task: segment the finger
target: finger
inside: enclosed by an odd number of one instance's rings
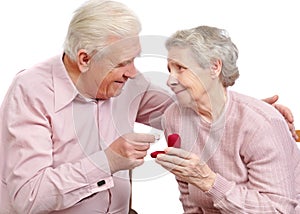
[[[276,109],[280,112],[289,123],[293,123],[294,121],[293,115],[290,109],[287,107],[280,104],[276,104],[274,105]]]
[[[261,99],[265,102],[267,102],[267,103],[272,105],[273,103],[274,105],[275,101],[276,103],[279,98],[279,96],[278,95],[274,95],[274,96],[263,99]]]
[[[298,138],[298,136],[296,132],[295,127],[293,123],[288,123],[289,129],[292,134],[293,137],[296,141]]]
[[[140,160],[144,159],[147,154],[147,151],[136,151],[132,152],[129,154],[125,156],[122,156],[128,160],[133,161]]]
[[[182,176],[183,173],[182,173],[184,169],[184,167],[180,166],[177,165],[169,162],[161,161],[158,159],[154,160],[157,161],[155,162],[161,165],[161,166],[170,172],[178,176]]]
[[[154,143],[155,141],[155,135],[151,134],[143,133],[127,133],[129,134],[125,134],[124,137],[128,142],[132,142],[145,143]]]
[[[144,159],[147,154],[147,151],[137,151],[134,153],[134,157],[137,159]]]
[[[177,156],[176,155],[162,154],[158,154],[156,159],[160,161],[171,163],[178,166],[182,166],[184,167],[188,165],[188,160]]]
[[[135,150],[140,151],[147,151],[150,147],[150,143],[148,142],[143,143],[139,142],[131,142],[130,144],[132,145]]]
[[[162,167],[169,171],[171,171],[175,169],[176,165],[171,162],[167,162],[158,158],[155,159],[156,163],[160,164]],[[163,155],[159,155],[157,157],[161,156]]]
[[[169,147],[165,149],[166,154],[177,156],[184,159],[190,159],[191,153],[185,150],[179,148]]]
[[[298,136],[295,130],[293,133],[292,131],[292,135],[294,139],[298,142],[299,141],[297,141],[299,137]]]

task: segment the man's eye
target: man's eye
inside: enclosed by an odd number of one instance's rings
[[[129,65],[129,61],[126,61],[122,62],[118,64],[117,63],[117,67],[123,67],[127,65],[128,63]]]
[[[122,67],[126,66],[134,61],[134,59],[130,60],[128,60],[120,63],[115,67]]]
[[[188,68],[185,67],[180,65],[177,65],[177,69],[180,71],[183,71]]]
[[[124,67],[126,64],[124,62],[122,63],[117,64],[116,68],[117,67]]]

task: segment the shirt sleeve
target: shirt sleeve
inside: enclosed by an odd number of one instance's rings
[[[162,117],[165,111],[174,101],[169,92],[159,87],[152,84],[149,84],[149,85],[142,98],[140,104],[137,117],[136,122],[142,123],[158,129],[162,130]]]
[[[258,127],[257,131],[252,137],[245,150],[244,159],[248,172],[248,182],[243,184],[236,184],[217,174],[216,180],[211,190],[206,193],[213,199],[214,205],[217,208],[223,213],[294,213],[297,205],[295,198],[295,177],[293,173],[296,167],[290,160],[293,155],[293,151],[294,145],[291,145],[292,139],[284,121],[274,120],[268,124]]]
[[[99,151],[74,162],[62,164],[57,167],[53,167],[53,145],[50,118],[44,110],[43,106],[34,96],[23,88],[15,81],[13,85],[10,89],[1,109],[2,118],[1,125],[1,142],[4,146],[5,152],[1,159],[6,161],[2,166],[2,181],[6,186],[10,201],[17,213],[47,213],[51,211],[65,209],[75,204],[84,198],[97,192],[105,190],[113,186],[113,181],[108,166],[108,162],[103,151]],[[96,162],[101,164],[101,166],[93,164]]]

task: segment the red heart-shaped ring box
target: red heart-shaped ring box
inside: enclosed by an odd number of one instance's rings
[[[167,141],[168,147],[172,147],[179,148],[181,147],[181,139],[179,135],[175,133],[170,135],[169,134]],[[162,151],[155,151],[150,154],[152,158],[156,158],[158,154],[163,154],[166,152]]]

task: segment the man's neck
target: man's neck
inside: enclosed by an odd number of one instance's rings
[[[71,59],[67,54],[64,54],[63,57],[63,62],[67,71],[67,72],[75,86],[76,86],[76,84],[80,75],[80,71],[78,67],[76,62]]]

